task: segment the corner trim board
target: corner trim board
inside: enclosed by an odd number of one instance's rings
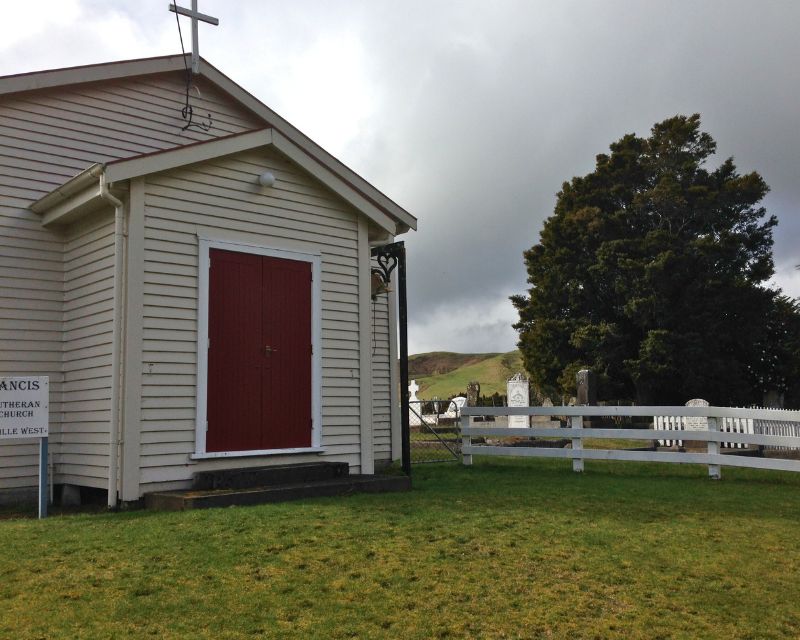
[[[360,473],[365,474],[374,474],[373,410],[372,359],[372,348],[373,332],[371,308],[373,302],[371,298],[371,262],[368,223],[364,217],[358,216],[358,273],[359,319],[359,348],[360,442]]]
[[[123,401],[122,437],[123,441],[120,476],[121,482],[120,492],[122,501],[136,501],[140,496],[141,474],[141,418],[143,363],[142,356],[143,336],[144,282],[145,254],[145,186],[143,178],[131,180],[129,201],[126,275],[127,289],[123,370],[125,385]]]

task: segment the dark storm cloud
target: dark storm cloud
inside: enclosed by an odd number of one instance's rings
[[[562,181],[591,170],[595,155],[629,131],[645,136],[652,124],[677,113],[702,113],[704,128],[717,140],[719,153],[713,164],[733,155],[741,172],[759,171],[773,189],[765,204],[780,220],[775,249],[780,282],[789,289],[797,286],[791,267],[799,262],[797,205],[800,200],[798,102],[800,95],[800,41],[796,36],[800,5],[787,3],[685,2],[657,3],[576,3],[472,5],[418,6],[419,14],[405,4],[383,20],[371,16],[372,31],[364,35],[374,56],[375,77],[384,77],[383,126],[374,128],[376,156],[388,153],[370,176],[420,217],[420,232],[410,239],[412,325],[419,333],[430,329],[434,318],[441,322],[441,308],[482,298],[487,306],[504,304],[505,295],[526,288],[522,251],[536,242],[543,219],[550,214]],[[424,14],[426,27],[405,30],[409,15]],[[401,188],[394,188],[393,172],[401,169]],[[371,164],[368,151],[358,163]],[[495,348],[511,348],[505,341]]]
[[[205,0],[200,10],[221,17],[220,28],[201,27],[202,52],[219,67],[325,146],[337,145],[329,127],[318,128],[305,114],[337,110],[340,128],[356,132],[332,152],[419,218],[419,233],[408,235],[412,351],[436,348],[468,351],[512,349],[514,313],[506,297],[526,290],[522,252],[537,241],[542,222],[551,213],[561,182],[593,170],[594,157],[627,132],[647,135],[652,124],[678,113],[701,113],[704,127],[718,142],[718,161],[733,155],[740,172],[759,171],[772,189],[764,205],[780,218],[775,247],[777,282],[794,295],[800,295],[798,203],[800,199],[798,100],[800,96],[800,37],[800,3],[722,0],[655,2],[478,2],[460,1],[278,2]],[[119,15],[135,25],[136,45],[126,57],[109,43],[100,59],[166,54],[178,49],[173,18],[161,3],[91,2],[91,15]],[[358,43],[358,65],[344,64],[330,72],[343,89],[304,86],[301,78],[292,78],[304,53],[332,37]],[[86,25],[51,27],[53,48],[61,47]],[[11,49],[19,59],[11,73],[30,69],[23,53],[32,46],[31,42]],[[350,88],[356,73],[366,93],[354,95]],[[86,50],[106,40],[83,37]],[[99,61],[96,53],[75,63]],[[48,56],[40,50],[36,63]],[[367,98],[371,108],[359,109]]]

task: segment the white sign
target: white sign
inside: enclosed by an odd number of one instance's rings
[[[49,428],[49,379],[46,375],[37,377],[0,377],[0,439],[23,438],[42,438],[48,436]]]
[[[520,372],[507,381],[507,405],[510,407],[529,407],[529,382]],[[525,428],[529,426],[529,420],[528,416],[509,416],[508,425],[511,428]]]

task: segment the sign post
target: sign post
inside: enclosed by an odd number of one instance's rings
[[[40,453],[39,468],[39,488],[38,511],[38,517],[41,519],[47,517],[48,497],[48,436],[40,438],[40,444],[39,449]]]
[[[45,376],[27,377],[0,377],[0,439],[23,439],[36,438],[40,439],[39,452],[39,519],[47,516],[48,492],[48,447],[49,425],[49,377]]]

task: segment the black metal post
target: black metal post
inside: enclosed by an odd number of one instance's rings
[[[371,269],[373,275],[378,277],[384,285],[388,285],[393,271],[397,267],[397,277],[399,316],[399,341],[401,412],[401,439],[402,467],[405,474],[411,476],[411,459],[410,440],[408,374],[407,300],[406,281],[406,255],[403,241],[373,248],[371,254],[377,259],[378,265]]]
[[[402,468],[406,475],[411,476],[411,457],[410,442],[408,361],[407,306],[406,275],[406,254],[403,242],[398,242],[399,248],[398,255],[398,286],[400,373],[401,413]]]

